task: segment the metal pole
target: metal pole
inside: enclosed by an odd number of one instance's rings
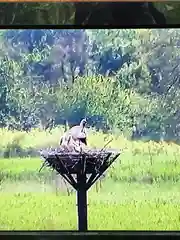
[[[82,174],[78,173],[77,176],[77,182],[79,185],[77,192],[77,198],[78,216],[78,230],[82,232],[88,231],[87,230],[87,198],[86,181],[86,174],[84,173]]]

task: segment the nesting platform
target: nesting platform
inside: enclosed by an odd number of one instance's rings
[[[42,158],[43,157],[45,161],[43,165],[43,167],[45,166],[49,167],[54,170],[55,170],[61,175],[77,190],[78,186],[77,185],[77,180],[76,176],[71,176],[73,175],[80,174],[91,175],[87,181],[87,189],[100,177],[115,160],[120,154],[120,152],[115,151],[117,150],[112,150],[92,149],[85,152],[67,152],[60,148],[56,149],[42,150],[40,153]]]
[[[43,150],[40,152],[41,158],[43,156],[44,162],[42,167],[46,166],[54,170],[66,179],[66,181],[70,184],[75,188],[77,192],[78,214],[78,226],[79,231],[87,231],[87,191],[99,178],[117,158],[120,154],[120,151],[109,149],[111,150],[103,149],[90,149],[85,151],[77,152],[73,151],[73,152],[66,151],[62,148],[55,149]]]

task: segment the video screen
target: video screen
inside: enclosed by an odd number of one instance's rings
[[[0,230],[127,230],[180,230],[179,205],[180,190],[179,186],[180,176],[180,109],[180,70],[179,66],[180,56],[180,28],[154,29],[133,28],[129,29],[12,29],[0,30],[0,187]]]

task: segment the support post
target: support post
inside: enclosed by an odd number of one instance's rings
[[[77,176],[78,189],[77,190],[77,199],[78,217],[78,230],[82,232],[88,231],[87,230],[87,198],[86,181],[86,174],[84,173],[78,173]]]

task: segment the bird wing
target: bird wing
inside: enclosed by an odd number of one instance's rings
[[[86,134],[83,128],[82,130],[80,126],[75,126],[70,129],[70,134],[73,138],[77,139],[82,138],[86,138]]]

